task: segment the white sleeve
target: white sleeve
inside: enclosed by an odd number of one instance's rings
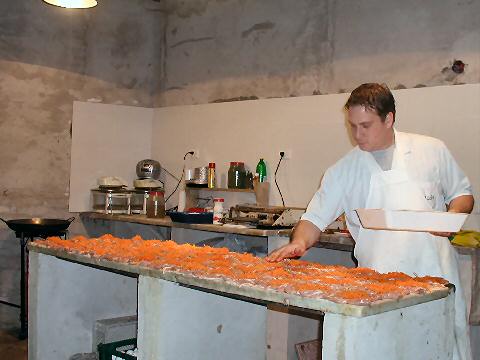
[[[341,180],[339,176],[335,176],[332,167],[326,171],[326,172],[322,180],[319,190],[315,193],[308,206],[306,211],[301,218],[302,220],[306,220],[312,223],[322,231],[342,214],[343,210],[342,206],[343,188],[341,185]]]
[[[472,190],[471,185],[468,179],[451,154],[447,147],[443,146],[440,151],[440,179],[445,199],[446,204],[448,204],[457,197],[463,195],[472,195]]]

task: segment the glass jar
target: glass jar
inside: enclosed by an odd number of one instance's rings
[[[246,171],[243,162],[230,162],[230,166],[228,172],[228,188],[233,189],[244,189],[245,187]]]
[[[108,214],[130,214],[130,207],[131,191],[121,188],[115,189],[99,188],[101,189],[93,189],[91,190],[93,198],[93,208],[95,212],[103,213]]]
[[[161,218],[165,217],[165,207],[164,192],[160,191],[150,191],[148,195],[146,206],[146,214],[148,218]]]
[[[130,212],[133,214],[141,214],[145,215],[147,206],[146,206],[149,195],[150,189],[135,189],[131,191],[131,203],[130,208],[131,208]]]

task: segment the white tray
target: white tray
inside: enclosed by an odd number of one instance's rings
[[[458,232],[463,225],[468,215],[469,214],[459,213],[420,211],[398,210],[368,209],[357,209],[356,211],[361,223],[364,228],[380,230],[418,231],[421,232]]]

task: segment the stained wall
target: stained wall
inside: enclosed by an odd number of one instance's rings
[[[161,39],[158,35],[162,14],[155,10],[149,9],[148,4],[140,0],[103,0],[101,6],[88,10],[68,10],[48,5],[39,0],[0,0],[0,217],[10,219],[36,216],[69,218],[68,207],[72,111],[74,99],[152,107],[153,97],[158,88]],[[13,232],[1,225],[0,232],[0,298],[19,303],[19,244]],[[0,306],[0,313],[10,311],[4,306]]]
[[[193,2],[178,2],[177,6],[169,10],[165,31],[163,79],[156,103],[162,105],[202,103],[228,99],[281,97],[348,92],[362,82],[384,82],[395,89],[480,82],[480,0],[443,1],[387,0],[358,1],[344,0],[269,0],[265,1],[245,0],[200,0]],[[463,74],[454,73],[451,68],[454,60],[462,60],[467,65]]]

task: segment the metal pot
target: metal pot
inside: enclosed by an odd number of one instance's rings
[[[55,234],[66,230],[75,218],[73,217],[66,220],[60,219],[38,218],[5,220],[1,218],[0,219],[1,220],[6,223],[9,228],[17,233],[30,233],[51,234]]]
[[[198,167],[194,169],[193,173],[193,177],[192,178],[190,173],[186,175],[186,180],[185,180],[187,184],[202,185],[207,185],[208,181],[208,167]]]

